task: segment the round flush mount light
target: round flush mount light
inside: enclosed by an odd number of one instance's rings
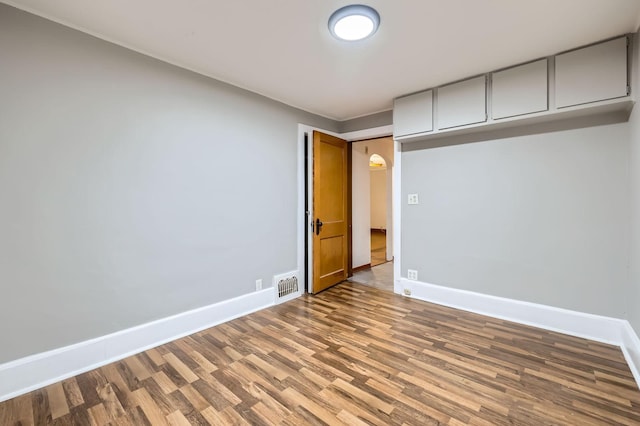
[[[328,26],[332,35],[340,40],[353,41],[361,40],[371,36],[377,31],[380,21],[380,17],[376,10],[366,5],[350,5],[341,8],[334,12],[329,19]]]

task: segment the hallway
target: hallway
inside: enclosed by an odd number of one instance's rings
[[[393,292],[393,268],[394,262],[390,261],[368,269],[367,269],[356,272],[349,280],[350,281],[376,288],[382,290]]]
[[[381,264],[386,262],[386,232],[383,230],[375,229],[371,229],[371,266],[373,267]]]

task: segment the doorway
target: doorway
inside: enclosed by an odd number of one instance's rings
[[[367,204],[370,197],[369,190],[370,186],[368,172],[369,155],[362,154],[363,142],[369,142],[374,146],[379,143],[386,146],[380,151],[387,165],[389,185],[389,196],[391,200],[391,179],[393,167],[394,142],[391,136],[392,126],[386,126],[340,134],[300,124],[299,129],[299,165],[298,169],[300,198],[298,206],[299,216],[298,229],[300,230],[298,241],[299,270],[304,278],[305,285],[300,288],[302,292],[313,293],[313,275],[314,271],[313,240],[315,220],[313,216],[314,206],[313,200],[314,192],[313,178],[314,162],[312,136],[314,131],[318,131],[344,139],[348,142],[349,167],[355,162],[354,156],[363,157],[364,169],[367,173],[366,184],[367,192],[363,189],[351,174],[348,178],[348,182],[353,184],[353,193],[350,189],[348,200],[349,204],[357,203],[358,196],[366,194]],[[363,251],[358,248],[366,238],[366,266],[370,271],[371,245],[371,240],[369,218],[369,205],[366,209],[367,220],[364,240],[361,235],[357,240],[352,234],[362,232],[362,221],[357,221],[354,229],[352,221],[349,225],[349,239],[357,247],[349,247],[349,263],[358,262],[358,253]],[[385,245],[386,257],[389,260],[393,259],[393,226],[397,226],[393,220],[391,213],[392,207],[389,202],[388,211],[388,222]],[[394,275],[398,272],[394,270],[393,262],[387,262],[384,266],[388,266],[390,270],[388,276],[388,289],[394,291]]]
[[[352,255],[354,272],[372,267],[393,260],[393,214],[392,210],[393,186],[394,143],[391,137],[385,137],[355,142],[352,143]]]
[[[373,267],[387,262],[386,244],[386,234],[388,225],[387,216],[387,167],[386,162],[383,157],[376,153],[369,157],[370,193],[370,229],[371,251],[371,260],[370,265]]]
[[[394,143],[391,137],[385,137],[352,142],[352,225],[353,247],[353,266],[354,274],[349,280],[388,291],[394,291],[393,238],[393,185]]]

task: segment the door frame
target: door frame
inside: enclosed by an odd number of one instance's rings
[[[307,284],[306,292],[311,293],[313,265],[312,245],[313,243],[311,225],[313,220],[311,216],[313,199],[309,196],[308,204],[305,209],[305,193],[313,194],[313,181],[310,177],[313,170],[313,145],[312,131],[318,131],[344,139],[348,142],[363,140],[392,135],[393,129],[392,125],[383,126],[344,133],[337,133],[320,128],[303,124],[298,124],[298,175],[297,240],[298,269],[300,276],[304,276]],[[400,143],[394,141],[394,157],[398,157],[398,161],[394,160],[393,177],[393,220],[394,274],[394,293],[401,293],[398,281],[400,277],[400,224],[399,215],[400,199],[399,194],[400,188],[399,167],[395,167],[399,162],[400,152],[399,154]],[[303,286],[299,286],[299,295],[304,294]],[[305,263],[305,251],[308,255]],[[307,151],[310,155],[306,155]],[[308,245],[304,241],[308,241]]]

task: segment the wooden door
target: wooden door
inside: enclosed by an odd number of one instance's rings
[[[348,221],[347,196],[348,190],[347,171],[348,167],[347,158],[347,144],[345,140],[318,132],[314,131],[313,136],[313,252],[313,279],[312,292],[317,293],[346,279],[348,270]]]

